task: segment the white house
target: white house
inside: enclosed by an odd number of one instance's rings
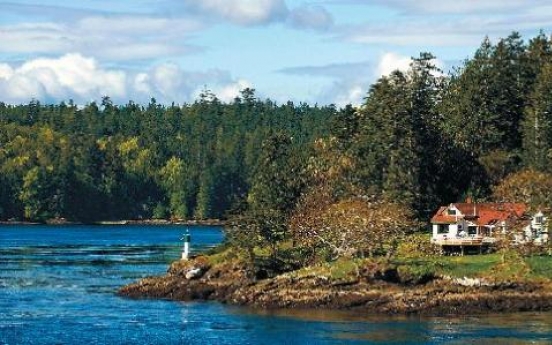
[[[548,228],[548,220],[540,210],[531,219],[530,223],[524,228],[523,233],[523,237],[516,240],[522,243],[526,243],[532,241],[536,244],[542,244],[547,243],[549,239]]]
[[[513,203],[478,203],[466,202],[464,203],[453,203],[449,205],[440,207],[431,220],[432,228],[432,236],[431,241],[442,248],[442,252],[459,252],[464,253],[465,250],[480,252],[496,241],[495,235],[499,233],[503,234],[508,231],[508,226],[512,224],[517,220],[523,217],[527,207],[523,204]]]

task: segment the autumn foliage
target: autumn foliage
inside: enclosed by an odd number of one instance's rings
[[[552,175],[534,170],[524,170],[519,172],[511,174],[499,183],[494,189],[493,196],[495,200],[502,202],[511,202],[526,203],[532,210],[536,210],[546,208],[552,203]]]

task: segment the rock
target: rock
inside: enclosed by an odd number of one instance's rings
[[[198,257],[187,261],[180,261],[173,264],[165,276],[144,278],[140,282],[121,288],[118,294],[133,298],[161,298],[185,301],[194,300],[216,300],[220,302],[266,308],[304,308],[361,309],[372,313],[436,315],[453,314],[474,314],[486,312],[514,311],[541,311],[552,310],[552,287],[547,284],[531,284],[518,282],[508,283],[491,283],[481,278],[463,278],[441,277],[423,285],[404,285],[404,278],[392,267],[381,266],[367,267],[360,279],[339,281],[323,275],[311,273],[300,275],[296,273],[288,273],[262,279],[251,274],[251,268],[245,263],[239,260],[231,260],[211,265],[206,257]]]
[[[203,274],[203,272],[201,268],[193,268],[191,269],[185,273],[185,278],[189,280],[192,279],[196,279],[200,278]]]
[[[198,256],[189,260],[180,260],[175,262],[171,264],[168,270],[169,275],[179,276],[183,276],[185,277],[188,272],[192,270],[199,269],[204,273],[209,270],[211,266],[207,257],[203,256]]]

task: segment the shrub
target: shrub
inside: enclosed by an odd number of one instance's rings
[[[418,285],[425,284],[433,280],[436,276],[436,268],[434,263],[428,263],[430,262],[418,265],[411,264],[409,265],[400,265],[397,269],[399,280],[400,283],[406,285]]]
[[[399,245],[397,251],[397,257],[409,258],[428,257],[433,256],[438,254],[438,247],[431,243],[429,234],[418,233],[406,237]]]

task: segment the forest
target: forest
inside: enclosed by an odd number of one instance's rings
[[[476,52],[448,75],[434,66],[435,56],[425,52],[413,58],[408,72],[396,71],[379,79],[370,87],[361,107],[346,106],[340,109],[333,105],[283,104],[257,98],[253,89],[246,89],[230,103],[224,103],[206,89],[193,104],[163,105],[152,99],[148,105],[134,104],[114,105],[107,95],[100,102],[79,106],[70,101],[57,104],[42,104],[35,100],[23,105],[0,104],[0,219],[43,221],[59,218],[83,222],[126,219],[235,219],[236,223],[233,239],[237,241],[255,231],[260,242],[275,243],[289,237],[331,246],[336,254],[359,250],[350,246],[366,224],[399,230],[421,224],[440,205],[465,199],[527,202],[533,207],[550,206],[552,185],[552,40],[543,33],[526,41],[515,32],[495,42],[485,37]],[[335,233],[348,228],[351,233],[348,242]],[[244,223],[249,227],[247,232],[239,231]]]
[[[56,218],[86,222],[102,220],[143,219],[157,218],[190,219],[224,218],[228,212],[239,208],[246,198],[251,178],[264,139],[279,131],[294,137],[293,146],[298,150],[314,138],[326,135],[327,123],[338,111],[333,106],[321,107],[289,103],[282,105],[256,99],[252,89],[246,89],[230,104],[222,104],[208,89],[192,104],[164,106],[152,99],[146,107],[130,102],[124,105],[114,105],[108,97],[104,97],[100,104],[93,102],[81,108],[71,102],[54,105],[43,105],[33,100],[29,104],[16,106],[0,104],[0,184],[0,219],[20,219],[40,221]]]

